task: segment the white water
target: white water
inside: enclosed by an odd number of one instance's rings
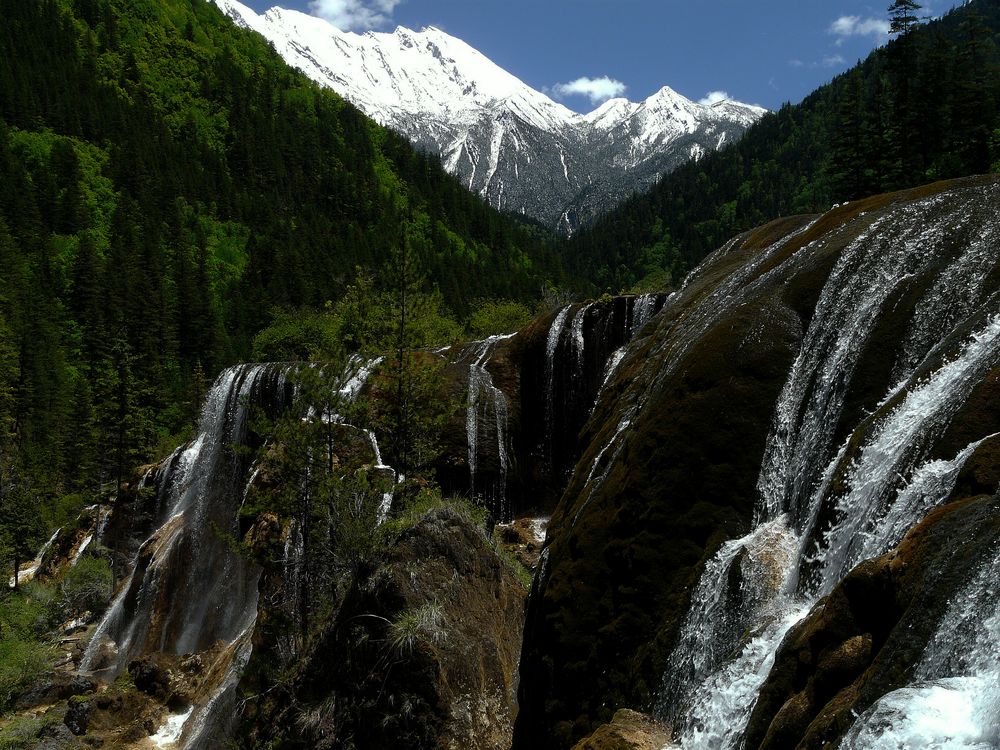
[[[546,413],[545,417],[546,431],[546,443],[551,463],[552,453],[551,447],[554,436],[555,408],[555,357],[561,333],[573,305],[568,305],[560,310],[550,327],[547,338],[546,347],[545,370],[546,398]]]
[[[789,510],[801,524],[803,507],[831,456],[831,442],[855,366],[888,298],[917,270],[925,267],[934,260],[933,248],[940,248],[946,231],[944,222],[924,223],[921,219],[942,199],[934,197],[876,220],[841,253],[815,308],[813,319],[779,400],[758,484],[761,499],[757,522]]]
[[[578,381],[582,379],[584,367],[585,346],[584,327],[585,317],[587,313],[592,307],[593,303],[588,303],[577,310],[571,322],[571,335],[570,339],[574,366],[574,378]]]
[[[158,481],[157,507],[164,509],[163,522],[141,547],[133,563],[133,567],[95,633],[82,660],[81,672],[96,670],[113,677],[136,655],[148,650],[181,653],[201,651],[218,642],[233,644],[249,631],[256,619],[258,570],[243,558],[235,555],[214,535],[213,528],[229,530],[235,522],[235,513],[242,502],[252,467],[228,449],[244,440],[249,409],[262,399],[283,400],[284,370],[263,365],[246,365],[224,371],[210,390],[202,412],[198,439],[163,463],[154,473]],[[218,725],[222,717],[210,716],[214,700],[204,707],[194,706],[192,723],[199,727]],[[222,686],[230,691],[238,676],[231,669]],[[170,607],[162,608],[163,598],[169,599]]]
[[[885,695],[861,716],[840,744],[841,750],[945,750],[949,748],[976,750],[995,750],[1000,744],[1000,593],[995,583],[1000,567],[1000,554],[994,551],[985,554],[978,575],[954,599],[918,665],[911,685]]]
[[[58,536],[62,529],[58,528],[45,544],[41,548],[35,558],[30,565],[21,567],[17,574],[16,581],[15,576],[11,576],[9,580],[9,587],[13,588],[17,585],[25,584],[33,580],[44,561],[44,557]]]
[[[150,736],[149,739],[156,748],[171,748],[180,740],[183,730],[185,724],[190,717],[194,709],[193,705],[183,713],[170,715],[156,733]]]
[[[902,282],[930,265],[948,227],[961,219],[952,214],[923,221],[940,207],[934,199],[914,205],[892,220],[879,220],[844,252],[829,279],[779,402],[758,485],[760,490],[754,530],[744,538],[726,543],[706,565],[665,675],[660,713],[678,727],[680,748],[736,748],[784,635],[859,562],[886,552],[931,509],[950,494],[962,466],[986,437],[975,441],[950,460],[926,460],[927,452],[981,379],[1000,362],[1000,315],[986,321],[947,359],[933,347],[906,369],[905,378],[883,398],[878,420],[863,420],[853,439],[834,454],[830,444],[854,367],[884,302]],[[844,746],[851,748],[895,748],[996,747],[983,743],[983,716],[997,716],[999,690],[977,692],[972,688],[984,673],[997,685],[997,632],[981,637],[990,655],[984,668],[966,674],[942,669],[933,685],[911,687],[884,701],[869,721],[875,729]],[[741,568],[762,535],[769,538],[770,585],[750,592],[729,590],[735,564]],[[833,509],[832,522],[817,530],[822,508]],[[845,490],[837,497],[828,496],[834,475]],[[900,732],[885,734],[886,716],[912,718],[888,723]],[[872,731],[889,738],[885,744],[874,743]],[[956,327],[968,322],[965,315],[956,317]],[[934,726],[947,729],[937,741]],[[941,709],[930,710],[934,701],[943,701]],[[947,305],[947,294],[932,298]],[[969,262],[967,252],[956,263]]]
[[[485,436],[487,445],[495,441],[500,480],[495,490],[495,499],[501,520],[506,520],[509,513],[506,494],[508,472],[510,467],[511,453],[508,428],[509,415],[506,397],[502,390],[494,385],[492,376],[487,368],[493,349],[498,342],[510,339],[517,334],[493,336],[473,345],[472,360],[469,366],[466,418],[466,431],[470,480],[470,491],[474,496],[477,492],[476,476],[479,465],[480,450]],[[482,435],[482,425],[489,425],[491,416],[494,427],[493,435]]]

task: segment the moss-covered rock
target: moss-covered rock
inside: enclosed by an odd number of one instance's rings
[[[651,717],[628,709],[622,709],[616,712],[611,722],[600,727],[591,735],[574,746],[573,750],[660,750],[671,742],[671,734],[668,728]]]
[[[828,443],[836,446],[853,436],[828,493],[835,498],[850,466],[850,458],[905,392],[882,402],[901,377],[904,342],[919,304],[926,299],[942,269],[972,246],[996,196],[994,178],[973,178],[852,202],[819,217],[785,218],[740,236],[707,258],[630,352],[602,396],[582,434],[582,456],[552,518],[542,569],[529,606],[521,668],[520,707],[514,748],[569,748],[624,706],[653,707],[662,684],[664,669],[703,567],[724,541],[743,535],[752,522],[762,459],[777,401],[833,268],[852,244],[871,236],[872,227],[902,225],[912,220],[912,201],[934,197],[920,212],[949,217],[931,236],[909,238],[915,248],[932,241],[926,253],[908,253],[909,266],[890,290],[839,389],[843,404]],[[832,596],[823,641],[811,645],[809,680],[799,680],[770,705],[766,729],[781,712],[774,732],[790,738],[881,652],[911,602],[898,596],[896,580],[875,563],[865,563]],[[980,382],[963,408],[930,439],[929,456],[951,459],[971,442],[999,429],[996,374]],[[985,257],[984,279],[973,307],[956,298],[948,341],[923,341],[913,348],[926,369],[954,354],[963,337],[980,328],[989,309],[981,303],[1000,288],[995,258]],[[986,443],[958,482],[986,488],[997,470]],[[831,520],[835,503],[825,503],[814,529],[823,530]],[[864,245],[850,263],[878,257],[879,245]],[[850,716],[837,709],[829,727]],[[971,200],[978,206],[975,216],[963,213]],[[894,238],[874,230],[880,244]]]
[[[515,710],[515,681],[526,591],[509,567],[501,560],[480,524],[458,510],[447,507],[432,510],[402,535],[378,569],[357,579],[340,608],[304,656],[291,686],[249,706],[244,722],[247,745],[263,744],[272,736],[283,736],[285,748],[391,747],[496,750],[509,748]]]

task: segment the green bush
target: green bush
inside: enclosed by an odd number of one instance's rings
[[[59,585],[61,611],[66,617],[87,611],[94,612],[102,611],[109,601],[113,592],[114,581],[112,572],[108,563],[105,559],[87,554],[81,557],[77,564],[67,571]]]
[[[39,741],[39,736],[42,730],[52,720],[44,718],[26,717],[18,716],[0,729],[0,750],[28,750],[37,746]]]
[[[6,707],[30,685],[44,674],[50,667],[52,659],[52,651],[31,636],[23,637],[11,632],[7,637],[0,638],[0,708]]]
[[[533,317],[531,309],[524,304],[513,300],[506,299],[494,300],[480,300],[470,317],[468,325],[469,333],[475,338],[484,338],[494,335],[511,333],[520,330],[529,324]]]

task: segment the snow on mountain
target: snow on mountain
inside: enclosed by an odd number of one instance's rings
[[[729,101],[702,106],[665,87],[641,103],[613,98],[588,114],[577,114],[519,80],[464,42],[433,27],[416,32],[400,27],[393,32],[344,33],[324,20],[296,11],[274,7],[261,15],[235,0],[214,0],[221,10],[238,24],[262,34],[288,63],[335,91],[377,121],[404,134],[419,147],[439,154],[445,167],[499,209],[523,214],[570,234],[634,192],[648,188],[664,173],[739,136],[765,112],[762,108]]]

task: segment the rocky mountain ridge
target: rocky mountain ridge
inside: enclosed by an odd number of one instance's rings
[[[287,61],[321,84],[335,90],[373,119],[398,131],[424,150],[440,155],[446,168],[496,208],[532,218],[569,235],[630,195],[650,187],[660,176],[685,162],[736,139],[767,110],[733,101],[699,104],[666,87],[639,103],[613,98],[588,114],[578,114],[529,86],[462,41],[432,26],[418,32],[401,27],[390,33],[358,34],[340,31],[322,19],[296,11],[275,7],[260,15],[236,0],[215,0],[221,10],[240,25],[261,33]]]

